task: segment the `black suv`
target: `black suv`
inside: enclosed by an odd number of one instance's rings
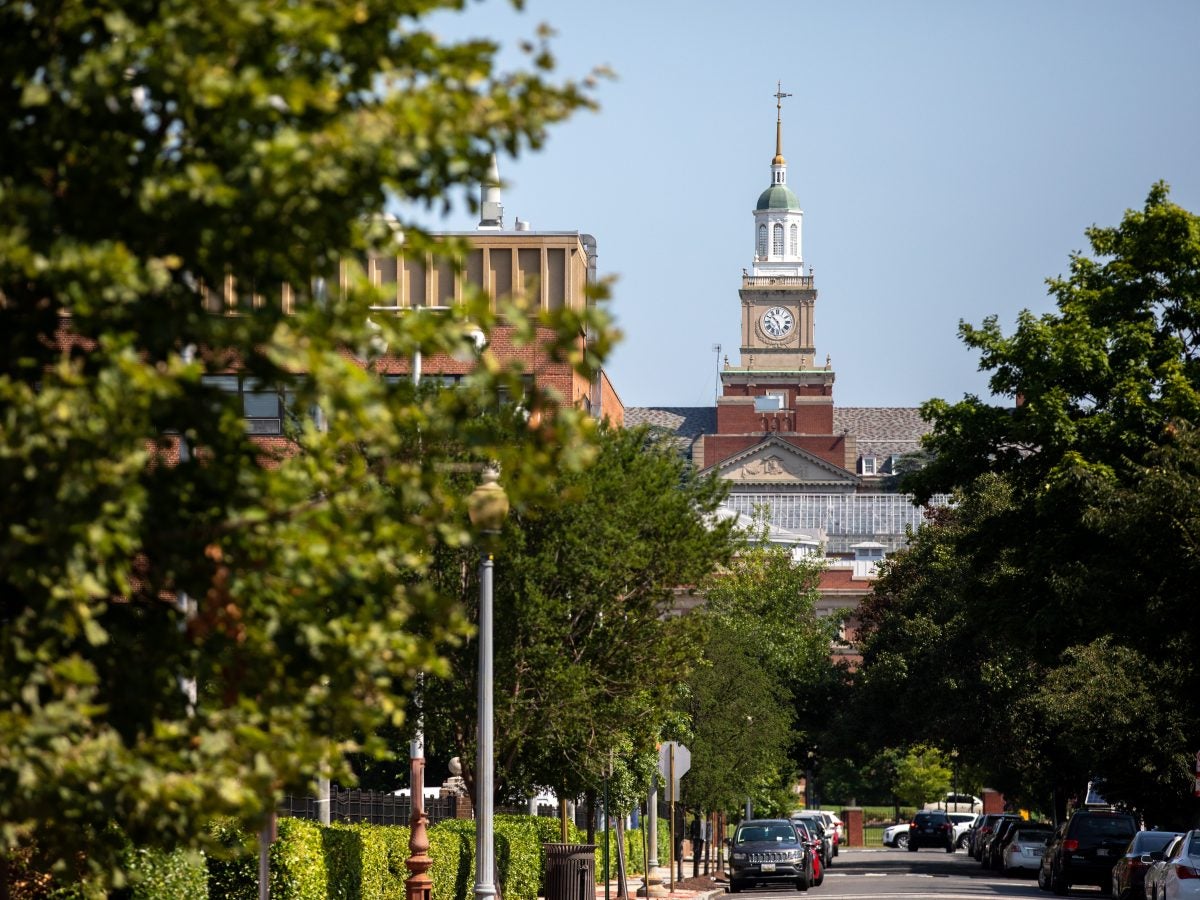
[[[954,839],[954,824],[945,811],[922,811],[916,813],[910,823],[908,835],[908,850],[915,853],[921,846],[942,848],[952,854],[955,848]]]
[[[812,863],[808,856],[809,851],[788,819],[756,819],[741,822],[729,843],[731,868],[729,882],[729,892],[735,893],[758,884],[789,883],[802,891],[808,890],[811,882]]]
[[[1039,872],[1039,883],[1050,888],[1056,895],[1066,895],[1071,885],[1082,884],[1098,885],[1104,891],[1110,887],[1113,867],[1137,831],[1135,820],[1131,815],[1119,812],[1094,810],[1080,810],[1071,814],[1058,830],[1048,844]]]

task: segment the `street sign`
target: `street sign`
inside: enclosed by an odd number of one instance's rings
[[[663,780],[669,782],[672,776],[672,749],[673,751],[673,771],[674,779],[671,797],[678,798],[680,790],[680,779],[690,768],[690,751],[686,746],[676,742],[664,742],[659,749],[659,764],[658,769]]]

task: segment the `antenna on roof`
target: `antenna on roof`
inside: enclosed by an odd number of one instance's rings
[[[721,343],[713,343],[711,348],[716,357],[715,399],[719,399],[720,395],[720,356],[722,348]]]

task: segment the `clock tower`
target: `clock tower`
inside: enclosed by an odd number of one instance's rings
[[[803,213],[796,195],[787,182],[787,164],[782,151],[782,100],[789,96],[779,88],[775,94],[777,111],[775,153],[771,161],[771,184],[759,195],[754,212],[754,250],[752,267],[744,269],[740,290],[740,365],[731,367],[727,361],[721,373],[722,395],[718,401],[718,430],[721,434],[767,432],[811,435],[833,435],[833,373],[827,360],[823,366],[816,365],[814,314],[817,295],[811,266],[806,270],[802,250]]]

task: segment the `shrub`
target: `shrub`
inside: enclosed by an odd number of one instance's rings
[[[131,900],[208,900],[209,895],[206,870],[202,855],[190,854],[181,850],[170,853],[147,849],[130,847],[122,856],[130,881],[129,887],[111,892],[110,897]]]

